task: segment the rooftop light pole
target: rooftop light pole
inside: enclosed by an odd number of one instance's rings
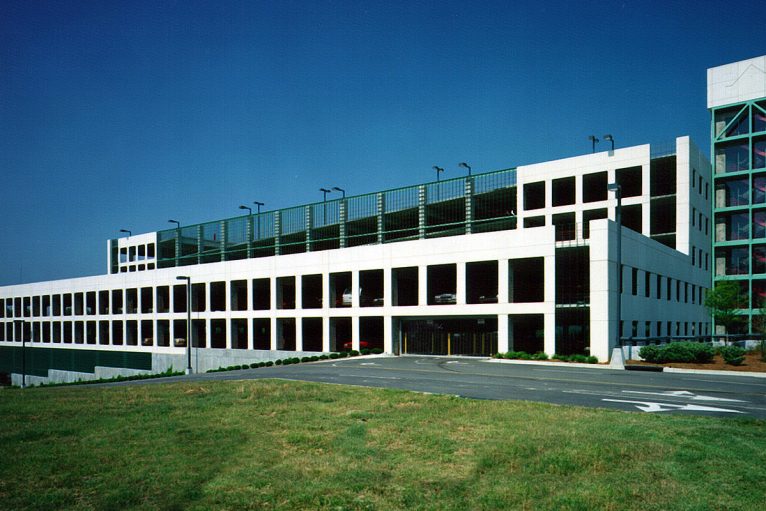
[[[616,247],[617,255],[617,270],[618,276],[617,283],[618,295],[616,303],[617,330],[616,339],[616,346],[622,350],[621,341],[621,311],[622,289],[622,254],[621,250],[622,232],[621,207],[621,185],[617,183],[608,183],[608,191],[614,192],[617,202],[615,213],[615,219],[618,231]]]
[[[247,214],[252,215],[252,208],[249,207],[244,205],[240,205],[239,208],[239,209],[244,210],[248,210],[249,213]]]
[[[187,327],[186,336],[187,358],[187,364],[186,373],[187,375],[192,373],[191,356],[191,280],[190,276],[176,276],[177,280],[186,280],[187,309]]]
[[[324,205],[323,206],[323,224],[327,223],[326,222],[326,198],[328,193],[332,193],[332,190],[324,188],[320,188],[319,191],[323,192],[323,201]]]
[[[592,143],[592,153],[595,153],[595,147],[596,145],[599,141],[600,140],[593,135],[589,135],[588,138]]]
[[[436,171],[437,179],[437,183],[440,179],[440,173],[444,172],[444,168],[434,165],[432,168]]]
[[[333,187],[332,190],[337,191],[342,193],[342,199],[345,199],[346,193],[344,189],[337,187]]]
[[[132,231],[125,229],[120,229],[119,232],[123,233],[127,233],[129,238],[130,237],[132,236]]]
[[[172,223],[176,224],[176,228],[179,229],[180,229],[180,222],[176,220],[171,219],[167,221],[169,222],[167,223]]]
[[[257,213],[258,217],[257,218],[256,239],[259,239],[260,216],[261,210],[261,206],[262,206],[266,205],[262,202],[257,201],[253,201],[253,204],[257,206]]]
[[[471,175],[472,167],[468,164],[466,162],[462,162],[457,165],[462,168],[466,168],[468,171],[468,176],[470,177]]]
[[[611,150],[613,153],[614,149],[614,140],[612,135],[611,134],[607,134],[602,137],[604,141],[607,141],[611,143]]]

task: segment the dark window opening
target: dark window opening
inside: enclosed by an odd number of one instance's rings
[[[642,194],[642,166],[635,166],[627,168],[617,169],[615,173],[617,182],[621,188],[621,196],[624,198],[628,197],[641,196]]]
[[[269,318],[256,318],[252,320],[253,340],[253,348],[257,350],[271,350],[271,322]]]
[[[394,268],[392,271],[392,298],[394,306],[411,306],[418,305],[418,294],[419,284],[417,267],[407,267],[403,268]]]
[[[384,305],[384,281],[383,270],[365,270],[359,272],[360,294],[360,306],[365,307],[378,307]]]
[[[552,207],[570,205],[575,204],[575,176],[570,177],[555,179],[552,182]]]
[[[583,239],[589,239],[590,233],[590,223],[592,220],[603,219],[608,218],[608,211],[605,207],[600,209],[590,210],[583,211]]]
[[[498,261],[484,261],[482,262],[472,262],[466,264],[465,286],[466,288],[466,301],[468,304],[491,303],[498,303]]]
[[[153,313],[153,289],[150,287],[144,287],[146,288],[141,288],[140,293],[141,313]]]
[[[642,206],[638,203],[637,205],[623,206],[622,209],[622,226],[640,233],[642,232]]]
[[[540,227],[545,226],[545,216],[536,216],[534,217],[528,217],[524,218],[523,224],[524,228],[529,228]]]
[[[248,323],[246,319],[231,319],[231,344],[232,349],[248,349]]]
[[[323,333],[322,318],[302,318],[302,337],[303,341],[302,350],[305,351],[322,352]]]
[[[226,311],[226,283],[222,281],[210,282],[210,311]]]
[[[238,311],[244,311],[248,309],[247,292],[247,280],[237,280],[235,281],[231,281],[230,286],[230,290],[231,310]]]
[[[540,257],[533,258],[513,259],[509,261],[509,303],[519,303],[544,302],[544,258]]]
[[[270,278],[261,278],[259,279],[253,279],[252,283],[253,287],[253,310],[270,310],[270,294],[271,296],[270,282]]]
[[[676,156],[667,156],[669,157],[655,158],[650,161],[650,197],[658,197],[676,194]]]
[[[583,202],[587,203],[607,200],[608,196],[608,173],[605,171],[582,175],[582,186]]]
[[[536,353],[544,351],[544,314],[529,314],[525,315],[509,315],[509,351],[524,351],[528,353]]]
[[[431,265],[427,267],[427,281],[428,305],[447,305],[456,303],[456,264],[447,264],[445,265]]]
[[[561,214],[554,214],[552,217],[552,222],[555,227],[555,237],[556,241],[564,241],[576,239],[576,228],[575,213],[563,213]]]
[[[210,347],[216,349],[226,349],[226,319],[214,319],[210,321]]]
[[[329,283],[330,288],[329,291],[331,306],[336,308],[341,307],[351,307],[353,299],[351,285],[352,287],[352,276],[351,272],[342,272],[340,273],[334,273],[330,274]]]
[[[305,309],[315,309],[322,308],[322,274],[317,274],[315,275],[304,275],[301,279],[302,289],[301,306]]]
[[[156,308],[158,313],[165,313],[169,312],[170,301],[169,292],[169,286],[158,286],[156,289]]]
[[[277,318],[277,350],[295,351],[296,343],[296,326],[294,318]]]
[[[377,348],[383,350],[384,348],[384,319],[381,317],[361,317],[359,321],[360,343],[360,349],[372,349]]]
[[[545,181],[524,184],[523,188],[524,202],[524,209],[527,211],[537,209],[541,209],[545,207]]]
[[[589,303],[589,266],[589,251],[588,247],[557,249],[555,261],[556,269],[555,273],[556,287],[556,304],[584,305]]]
[[[351,318],[347,318],[330,318],[330,331],[329,335],[330,339],[330,351],[337,352],[350,350],[352,341],[352,329]]]

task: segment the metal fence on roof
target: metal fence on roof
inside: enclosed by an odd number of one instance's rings
[[[515,228],[516,168],[405,187],[232,218],[158,231],[158,268],[244,258],[340,248],[365,244],[394,242],[423,237],[446,236]]]

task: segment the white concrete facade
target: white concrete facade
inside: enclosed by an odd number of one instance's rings
[[[351,347],[358,350],[370,335],[366,320],[382,321],[382,350],[388,353],[406,352],[406,323],[469,320],[477,325],[496,324],[489,351],[505,352],[521,344],[521,332],[535,336],[536,348],[551,355],[566,348],[566,334],[585,352],[605,363],[617,341],[616,299],[620,296],[616,270],[616,198],[605,190],[606,183],[623,180],[623,190],[634,190],[621,201],[637,231],[623,229],[622,246],[623,281],[622,304],[623,338],[695,336],[711,333],[702,300],[710,281],[710,165],[686,136],[677,139],[666,168],[653,167],[657,161],[648,144],[516,168],[517,204],[507,204],[517,217],[517,229],[496,231],[165,268],[147,268],[156,253],[156,232],[116,240],[118,249],[135,247],[136,260],[129,255],[118,262],[118,272],[105,275],[1,287],[0,347],[19,347],[20,336],[28,336],[28,348],[142,352],[184,360],[187,312],[177,307],[179,276],[189,276],[193,285],[204,285],[204,308],[191,312],[192,323],[205,331],[206,347],[198,352],[225,365],[227,351],[237,360],[267,358],[265,352],[285,352],[285,329],[294,329],[294,343],[286,350],[292,353],[332,351],[342,347],[334,332],[349,325]],[[439,267],[454,281],[454,303],[434,303],[432,269]],[[364,275],[368,270],[382,273],[382,293],[373,307],[359,293]],[[473,282],[486,267],[473,267],[473,263],[486,263],[490,273],[486,285],[497,294],[485,301],[471,299]],[[303,308],[304,276],[321,284],[321,302]],[[350,279],[351,305],[338,302],[341,290],[332,288],[338,274]],[[564,277],[576,279],[579,274],[583,280],[584,298],[560,298],[570,290]],[[559,276],[556,268],[566,250],[586,260],[569,264]],[[414,284],[417,304],[399,306],[397,296]],[[256,286],[268,284],[268,307],[255,307]],[[256,321],[268,326],[268,347],[256,342]],[[673,182],[673,193],[659,195],[652,190],[661,181]],[[521,285],[540,289],[533,299],[518,299]],[[561,318],[571,313],[585,323],[566,326]],[[211,347],[214,329],[224,328],[219,347]],[[447,336],[447,349],[452,351],[463,332]],[[398,280],[401,269],[408,269],[418,280]],[[519,271],[520,261],[540,270],[532,273]],[[532,195],[542,189],[544,200]],[[676,220],[658,219],[670,213]],[[222,297],[226,305],[213,307]],[[519,326],[531,318],[533,326]],[[146,269],[128,269],[146,263]]]

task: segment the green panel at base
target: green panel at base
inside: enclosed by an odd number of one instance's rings
[[[35,376],[47,377],[49,369],[90,373],[95,373],[95,366],[100,366],[141,370],[152,370],[152,353],[69,349],[61,348],[43,348],[27,346],[25,351],[21,346],[2,346],[0,350],[0,372],[12,373],[22,373],[22,352],[26,351],[26,373]]]

